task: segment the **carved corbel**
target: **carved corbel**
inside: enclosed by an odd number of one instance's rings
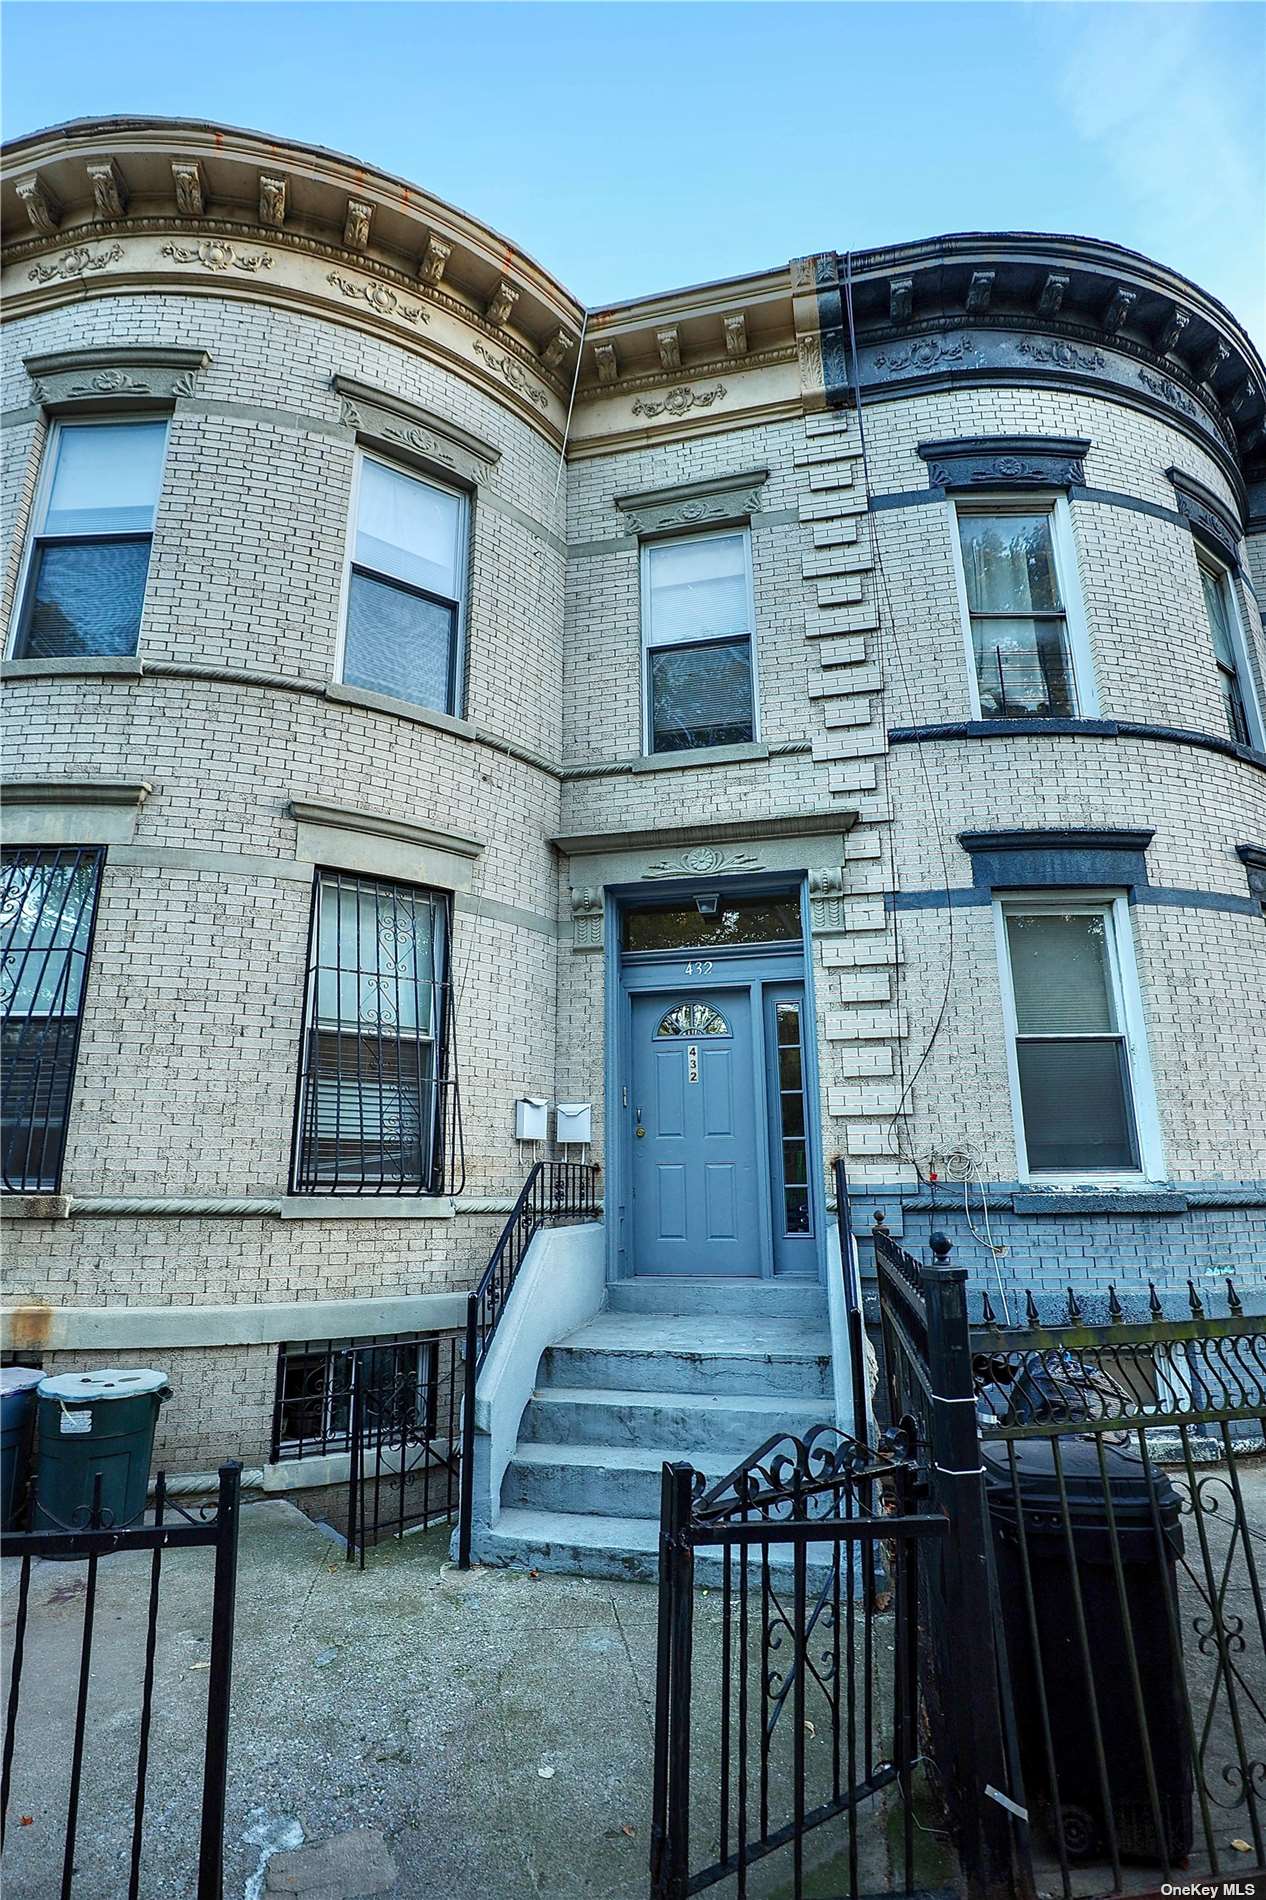
[[[991,270],[973,272],[965,303],[966,312],[973,315],[983,314],[989,307],[995,280],[995,272]]]
[[[602,887],[581,887],[571,889],[570,897],[573,922],[573,948],[577,950],[600,949],[603,943],[603,924],[605,907]]]
[[[37,174],[16,182],[16,192],[25,209],[31,226],[40,233],[47,235],[55,233],[61,221],[61,208]]]
[[[205,210],[205,193],[201,168],[197,161],[172,161],[171,168],[178,212],[187,217],[202,217]]]
[[[679,334],[675,326],[656,331],[656,345],[661,367],[671,374],[681,369]]]
[[[434,287],[441,283],[447,263],[451,255],[452,246],[431,233],[428,237],[419,265],[419,276],[420,280]]]
[[[368,245],[373,212],[373,206],[366,202],[349,199],[347,203],[344,234],[344,247],[357,251],[364,251]]]
[[[598,380],[600,384],[613,384],[618,380],[619,371],[614,343],[608,342],[594,344],[594,357],[597,369]]]
[[[1238,415],[1245,405],[1253,400],[1257,393],[1256,385],[1251,378],[1247,378],[1237,391],[1227,406],[1228,414],[1234,417]]]
[[[262,225],[279,229],[284,223],[286,212],[287,184],[285,179],[261,174],[259,178],[259,218]]]
[[[567,354],[575,347],[574,340],[565,330],[559,329],[541,353],[541,365],[547,371],[552,371],[558,368]]]
[[[100,162],[88,162],[86,169],[93,196],[95,217],[102,221],[117,220],[125,214],[129,195],[119,170],[113,159]]]
[[[1045,316],[1054,316],[1059,313],[1070,281],[1069,274],[1052,272],[1047,274],[1040,293],[1037,306],[1038,314]]]
[[[748,350],[745,313],[736,313],[723,318],[725,340],[727,353],[733,356],[744,356]]]
[[[1137,293],[1118,284],[1104,316],[1103,323],[1105,334],[1112,336],[1119,332],[1137,301]]]
[[[1201,364],[1198,373],[1198,381],[1210,387],[1224,364],[1229,358],[1230,354],[1228,346],[1217,340]]]
[[[889,309],[890,321],[895,324],[903,324],[909,321],[912,314],[913,292],[913,277],[891,278],[889,285]]]
[[[840,931],[845,928],[844,911],[844,871],[842,867],[828,866],[812,869],[809,873],[809,888],[812,931],[816,934]]]
[[[487,303],[485,312],[488,322],[496,327],[504,327],[519,297],[519,290],[506,280],[502,280]]]

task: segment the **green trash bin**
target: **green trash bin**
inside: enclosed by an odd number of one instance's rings
[[[158,1410],[171,1391],[164,1372],[146,1368],[104,1369],[45,1377],[38,1388],[35,1457],[35,1506],[33,1528],[42,1531],[86,1526],[92,1508],[95,1474],[102,1474],[101,1504],[106,1523],[120,1526],[139,1519],[144,1511]]]
[[[23,1506],[30,1459],[32,1421],[35,1408],[35,1391],[45,1375],[39,1370],[25,1367],[7,1367],[0,1370],[0,1419],[2,1426],[2,1465],[0,1469],[0,1525],[6,1531],[14,1528]]]

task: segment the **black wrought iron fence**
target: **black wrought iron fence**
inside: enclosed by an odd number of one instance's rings
[[[917,1722],[918,1578],[927,1546],[944,1542],[945,1519],[913,1512],[913,1431],[894,1431],[879,1454],[826,1423],[804,1435],[774,1437],[712,1487],[685,1462],[663,1466],[651,1867],[652,1900],[678,1900],[733,1877],[740,1900],[760,1862],[782,1853],[796,1900],[806,1891],[806,1846],[817,1827],[838,1819],[845,1839],[834,1877],[851,1897],[875,1886],[877,1863],[890,1873],[894,1894],[914,1891],[913,1775],[920,1752]],[[876,1800],[887,1789],[901,1799],[895,1865],[888,1866],[887,1817]],[[882,1545],[891,1595],[883,1609],[875,1583]],[[719,1584],[719,1615],[704,1607],[696,1583]]]
[[[536,1233],[544,1226],[597,1219],[601,1211],[597,1199],[597,1169],[593,1164],[559,1161],[537,1162],[530,1172],[494,1248],[488,1264],[468,1296],[464,1356],[460,1511],[458,1545],[458,1566],[468,1569],[471,1559],[477,1379],[512,1288]]]
[[[118,1525],[102,1502],[102,1475],[96,1473],[92,1505],[75,1525],[3,1534],[0,1551],[18,1564],[11,1647],[6,1643],[9,1676],[0,1793],[0,1849],[4,1849],[6,1891],[28,1892],[50,1872],[49,1854],[60,1860],[60,1896],[71,1900],[80,1874],[84,1894],[124,1893],[132,1900],[148,1889],[146,1833],[154,1757],[155,1676],[161,1639],[160,1608],[165,1555],[200,1547],[214,1551],[200,1819],[196,1839],[196,1900],[223,1900],[223,1853],[238,1535],[240,1466],[233,1462],[220,1467],[217,1506],[203,1515],[186,1511],[167,1496],[165,1476],[159,1473],[149,1519]],[[126,1877],[99,1861],[101,1830],[115,1815],[82,1813],[85,1767],[94,1752],[111,1764],[117,1785],[120,1734],[91,1731],[90,1698],[103,1558],[149,1555]],[[37,1655],[38,1680],[26,1682],[33,1564],[48,1558],[84,1566],[78,1669],[74,1684],[58,1685],[43,1649]],[[9,1826],[11,1797],[17,1787],[20,1803],[42,1808],[64,1779],[66,1802],[58,1847],[51,1845],[47,1829],[20,1828],[16,1842]],[[49,1710],[66,1709],[65,1728],[53,1734]],[[110,1621],[111,1665],[117,1663],[119,1639]]]
[[[947,1550],[971,1567],[958,1594],[925,1592],[932,1662],[923,1690],[933,1736],[949,1736],[970,1681],[962,1647],[974,1626],[992,1631],[1001,1688],[995,1744],[1012,1766],[1006,1793],[1031,1826],[1015,1826],[1020,1878],[1066,1896],[1152,1890],[1176,1880],[1260,1882],[1266,1865],[1266,1640],[1262,1557],[1266,1550],[1266,1466],[1243,1455],[1246,1429],[1266,1430],[1266,1316],[1247,1315],[1231,1281],[1224,1315],[1211,1314],[1190,1282],[1186,1314],[1167,1317],[1153,1287],[1138,1318],[1110,1287],[1104,1324],[1088,1325],[1075,1291],[1057,1321],[1043,1325],[1033,1294],[1024,1296],[1024,1325],[1000,1325],[988,1295],[982,1296],[980,1325],[968,1324],[964,1273],[949,1264],[950,1242],[933,1235],[927,1264],[897,1246],[877,1216],[875,1247],[886,1402],[917,1417],[929,1492],[954,1514]],[[992,1797],[968,1758],[948,1783],[966,1866],[974,1862]]]
[[[359,1349],[348,1354],[350,1468],[347,1560],[364,1567],[366,1550],[385,1537],[401,1538],[408,1531],[451,1521],[459,1500],[461,1363],[457,1335],[419,1339],[408,1352]]]

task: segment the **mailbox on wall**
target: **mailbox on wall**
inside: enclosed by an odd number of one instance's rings
[[[515,1104],[515,1136],[518,1141],[544,1142],[548,1135],[548,1099],[528,1096],[517,1100]]]
[[[563,1145],[588,1145],[592,1139],[592,1104],[567,1103],[559,1102],[556,1106],[556,1129],[558,1144]]]

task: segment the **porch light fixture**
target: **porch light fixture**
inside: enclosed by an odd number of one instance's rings
[[[701,915],[711,917],[717,914],[719,903],[719,893],[714,892],[697,895],[695,900],[697,909]]]

